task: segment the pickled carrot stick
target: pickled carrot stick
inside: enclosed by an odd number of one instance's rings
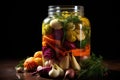
[[[84,51],[80,49],[73,49],[72,52],[74,56],[89,56],[89,50],[88,49]]]
[[[42,41],[42,46],[47,46],[47,42],[46,41]]]
[[[51,37],[52,36],[43,36],[43,41],[46,41],[46,44],[48,42],[55,45],[60,46],[61,46],[61,41],[60,40],[56,40]]]
[[[86,46],[86,48],[84,49],[72,49],[71,52],[72,52],[74,56],[89,56],[90,54],[90,47]]]

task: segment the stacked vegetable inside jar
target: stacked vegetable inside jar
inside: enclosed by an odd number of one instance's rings
[[[81,58],[90,56],[90,43],[91,31],[90,24],[89,20],[85,17],[84,16],[83,6],[49,6],[48,13],[48,17],[43,20],[42,27],[42,51],[44,60],[43,63],[44,66],[46,61],[51,61],[56,64],[61,68],[64,70],[71,68],[75,70],[80,70],[80,60]]]
[[[60,59],[64,57],[68,54],[69,53],[75,57],[80,57],[89,56],[90,54],[90,37],[91,35],[90,30],[91,32],[90,24],[89,20],[85,17],[83,15],[83,6],[49,6],[49,16],[45,19],[44,20],[42,24],[42,47],[43,55],[46,61],[47,60],[52,59],[56,61],[62,60]]]

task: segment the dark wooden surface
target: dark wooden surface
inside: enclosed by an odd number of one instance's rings
[[[31,73],[16,73],[15,68],[16,65],[18,64],[19,60],[1,60],[0,63],[1,64],[0,67],[0,80],[51,80],[49,79],[42,78],[38,76],[31,76]],[[105,60],[104,63],[105,66],[109,68],[111,72],[110,71],[110,76],[109,80],[115,80],[117,79],[115,78],[119,78],[120,68],[120,60]],[[118,79],[116,80],[120,80],[120,79]]]

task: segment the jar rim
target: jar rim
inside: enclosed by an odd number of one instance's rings
[[[48,5],[51,6],[58,7],[56,6],[63,7],[69,7],[80,6],[81,7],[82,6],[83,8],[83,5]]]
[[[47,7],[51,8],[60,9],[83,9],[85,8],[81,5],[50,5]]]
[[[84,6],[80,5],[50,5],[48,6],[49,10],[49,11],[54,10],[73,10],[80,11],[84,11]]]
[[[80,5],[49,5],[48,8],[48,14],[52,15],[52,14],[56,13],[60,14],[59,13],[66,11],[69,13],[70,11],[70,13],[73,12],[74,12],[81,15],[82,16],[84,16],[84,6]]]

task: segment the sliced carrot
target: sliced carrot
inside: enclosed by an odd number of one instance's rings
[[[90,54],[90,47],[86,46],[86,48],[84,49],[74,49],[70,51],[72,52],[74,56],[89,56]]]
[[[60,46],[61,46],[61,41],[59,40],[52,39],[54,38],[51,36],[43,36],[43,41],[46,41],[46,44],[48,42],[55,45]]]
[[[42,46],[47,46],[47,42],[46,41],[42,41]]]

